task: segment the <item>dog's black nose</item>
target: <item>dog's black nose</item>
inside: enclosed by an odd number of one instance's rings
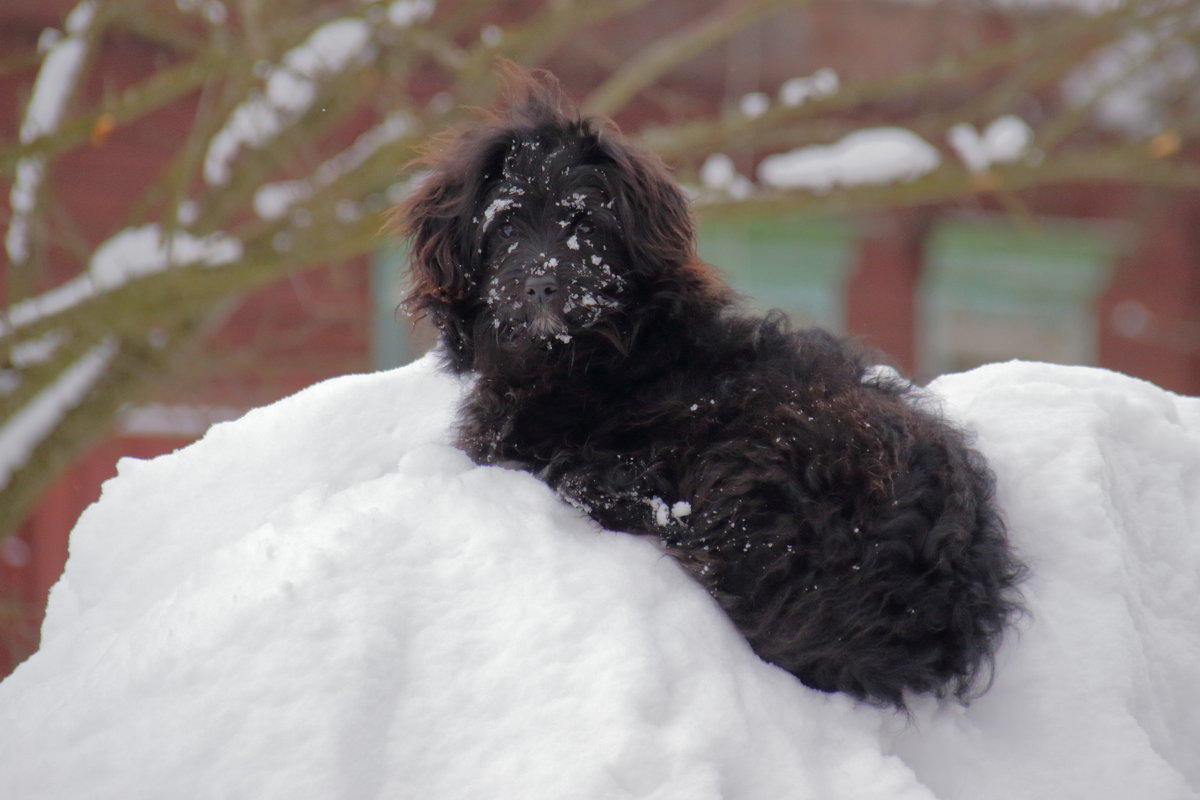
[[[543,305],[549,302],[558,291],[558,280],[551,274],[531,275],[525,282],[525,291],[526,301],[538,305]]]

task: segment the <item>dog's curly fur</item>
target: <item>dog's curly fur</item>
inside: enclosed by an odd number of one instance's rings
[[[577,116],[548,75],[518,75],[509,102],[498,112],[452,136],[423,161],[430,173],[396,215],[410,242],[410,312],[428,317],[440,332],[443,356],[452,371],[476,373],[476,384],[460,413],[459,443],[478,462],[528,469],[606,528],[656,536],[715,597],[758,653],[816,688],[903,708],[909,690],[967,700],[989,683],[995,648],[1019,605],[1015,587],[1022,573],[992,501],[991,473],[959,432],[925,407],[909,384],[869,369],[855,348],[821,330],[792,330],[780,313],[757,318],[738,311],[732,293],[696,255],[688,202],[657,159],[625,142],[608,123]]]

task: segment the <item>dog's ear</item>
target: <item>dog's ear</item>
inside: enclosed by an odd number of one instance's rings
[[[600,130],[598,135],[601,148],[616,167],[607,175],[614,186],[610,186],[619,221],[638,267],[671,267],[685,264],[692,260],[695,248],[695,231],[687,201],[682,192],[669,176],[665,166],[657,156],[637,149],[610,131]]]
[[[468,191],[462,176],[443,170],[436,170],[424,177],[414,193],[394,211],[394,224],[408,241],[407,270],[409,285],[403,308],[414,320],[425,317],[434,325],[447,345],[452,362],[458,370],[465,369],[466,348],[465,325],[458,308],[470,285],[470,267],[463,246],[461,206]]]
[[[449,350],[452,365],[459,371],[470,369],[472,358],[470,332],[471,294],[480,279],[481,266],[475,234],[475,218],[480,200],[497,171],[508,143],[494,129],[480,128],[438,141],[427,155],[415,165],[429,170],[409,198],[393,210],[392,225],[408,241],[407,268],[409,287],[404,303],[405,311],[414,318],[427,317],[439,331]]]
[[[640,149],[623,139],[614,129],[591,122],[599,146],[611,166],[607,173],[607,180],[633,268],[651,280],[670,288],[665,292],[674,295],[673,304],[677,312],[693,304],[711,306],[722,305],[732,298],[732,291],[711,268],[700,260],[696,252],[696,232],[687,198],[670,176],[666,166],[656,155]]]

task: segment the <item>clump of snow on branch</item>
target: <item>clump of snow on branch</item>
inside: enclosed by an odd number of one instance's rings
[[[1029,147],[1034,137],[1033,130],[1020,118],[1014,115],[1005,115],[991,122],[981,134],[970,123],[959,123],[948,130],[947,139],[969,171],[979,173],[998,163],[1013,163],[1028,155]]]
[[[174,267],[195,264],[212,267],[232,263],[241,258],[244,250],[240,241],[224,233],[213,233],[199,238],[181,230],[165,232],[157,222],[124,229],[96,247],[85,272],[56,288],[12,305],[7,314],[7,325],[0,325],[0,333],[26,326],[41,319],[67,310],[99,294],[117,289],[136,279]]]
[[[1181,113],[1180,102],[1200,108],[1200,57],[1193,46],[1179,43],[1170,46],[1164,45],[1164,38],[1181,36],[1177,20],[1171,20],[1152,30],[1134,31],[1104,48],[1066,77],[1062,84],[1064,93],[1069,102],[1080,107],[1092,104],[1095,121],[1110,130],[1134,137],[1152,136],[1163,129],[1168,113]],[[1190,25],[1192,36],[1200,35],[1200,16],[1193,15]]]
[[[244,147],[260,147],[280,134],[311,110],[317,98],[321,82],[371,60],[376,52],[373,23],[379,13],[373,13],[371,21],[357,17],[345,17],[325,23],[312,32],[305,41],[285,53],[279,65],[265,65],[265,87],[235,108],[225,126],[210,140],[204,161],[204,178],[210,185],[219,186],[228,183],[232,175],[232,164]],[[436,6],[431,0],[397,0],[384,7],[383,17],[393,29],[407,28],[428,19]],[[381,6],[372,6],[371,11],[376,12]]]
[[[386,13],[389,23],[395,28],[405,28],[427,20],[432,16],[436,6],[435,0],[397,0],[388,4]]]
[[[58,131],[68,99],[78,80],[87,52],[88,35],[94,20],[96,8],[95,0],[83,0],[68,15],[65,22],[66,35],[41,36],[38,49],[46,49],[18,135],[22,144],[28,144]],[[5,239],[5,248],[11,262],[16,265],[29,259],[30,218],[34,210],[45,172],[44,159],[40,156],[30,156],[19,160],[10,194],[11,217]]]
[[[183,13],[198,14],[211,24],[215,26],[224,24],[228,18],[228,10],[224,3],[219,0],[176,0],[176,8]]]
[[[732,158],[722,153],[714,153],[707,158],[700,168],[699,175],[701,183],[705,188],[726,194],[731,197],[738,199],[749,197],[753,192],[753,184],[750,179],[738,172]]]
[[[766,93],[760,92],[751,92],[742,96],[739,101],[739,110],[745,117],[756,118],[762,116],[770,109],[770,98]]]
[[[1099,14],[1120,9],[1138,0],[970,0],[969,4],[1009,11],[1036,12],[1052,12],[1068,10],[1091,14]],[[923,6],[946,5],[948,0],[887,0],[898,5]]]
[[[0,489],[8,484],[13,474],[25,464],[37,446],[60,422],[69,411],[77,406],[100,378],[117,350],[116,341],[109,339],[96,346],[68,368],[53,382],[0,426]]]
[[[781,84],[777,96],[779,103],[786,108],[795,108],[811,100],[823,99],[834,95],[839,91],[840,83],[837,72],[830,68],[823,68],[808,76],[792,78]],[[767,93],[758,91],[745,94],[738,100],[738,109],[742,115],[753,119],[765,115],[771,108],[771,98]]]
[[[373,53],[370,25],[361,18],[343,18],[326,23],[315,30],[306,41],[285,54],[281,65],[270,69],[262,92],[248,99],[235,109],[227,123],[210,141],[204,163],[204,177],[210,185],[225,185],[232,176],[231,164],[244,146],[258,147],[275,137],[309,110],[315,101],[320,80],[370,59]]]
[[[296,204],[304,202],[363,164],[383,148],[412,134],[415,128],[412,118],[406,112],[393,112],[380,123],[358,136],[351,146],[325,161],[308,177],[265,184],[256,191],[253,202],[256,213],[263,219],[277,219],[283,217]]]
[[[1099,14],[1119,9],[1136,0],[984,0],[983,5],[1011,11],[1041,12],[1046,11],[1071,10],[1091,14]]]
[[[779,87],[778,96],[780,103],[787,107],[797,107],[811,100],[821,99],[835,95],[839,91],[840,81],[837,72],[830,68],[822,68],[810,76],[793,78],[786,81]]]
[[[873,185],[913,180],[936,169],[941,161],[938,150],[911,131],[897,127],[879,127],[854,131],[832,145],[805,147],[766,157],[759,165],[758,174],[761,182],[775,188],[827,191],[839,186]]]

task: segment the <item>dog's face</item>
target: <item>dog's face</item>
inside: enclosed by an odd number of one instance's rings
[[[596,138],[583,131],[548,128],[539,132],[514,136],[497,176],[486,176],[485,189],[473,218],[480,293],[487,310],[477,319],[476,341],[493,338],[503,349],[549,351],[570,343],[576,335],[602,328],[614,333],[629,281],[630,254],[624,245],[623,226],[616,204],[617,179]]]
[[[453,368],[513,376],[586,368],[624,358],[652,319],[659,324],[686,308],[692,300],[709,303],[725,289],[695,258],[693,227],[685,198],[668,177],[661,162],[626,143],[610,127],[565,113],[561,96],[553,85],[531,79],[518,89],[519,99],[499,114],[460,133],[441,152],[426,160],[431,173],[398,212],[410,242],[409,262],[412,285],[406,302],[411,313],[426,315],[438,327]]]

